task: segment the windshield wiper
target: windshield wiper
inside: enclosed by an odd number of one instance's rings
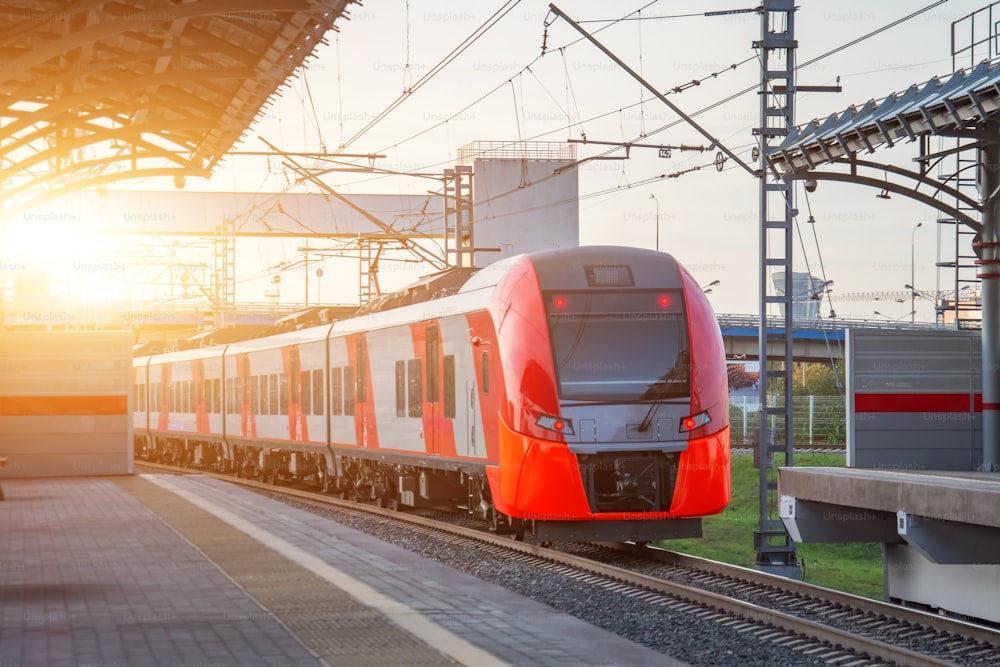
[[[655,399],[651,405],[645,417],[637,428],[638,432],[643,433],[650,428],[654,414],[658,408],[672,397],[668,393],[668,385],[672,383],[686,383],[689,371],[689,353],[685,350],[681,350],[673,367],[644,391],[643,399]]]

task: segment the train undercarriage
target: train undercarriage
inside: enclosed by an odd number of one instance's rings
[[[329,494],[392,509],[429,508],[460,512],[487,522],[492,531],[522,539],[533,523],[498,512],[493,504],[484,468],[459,470],[417,466],[392,460],[361,457],[347,451],[329,448],[325,451],[299,451],[268,447],[266,443],[233,443],[140,435],[135,437],[135,459],[211,472],[278,485],[309,485]]]

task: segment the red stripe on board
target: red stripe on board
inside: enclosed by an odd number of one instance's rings
[[[1000,410],[1000,403],[982,403],[981,408],[983,410]]]
[[[128,397],[123,395],[113,396],[8,396],[0,398],[0,416],[49,416],[72,415],[127,415]]]
[[[959,394],[931,393],[905,394],[897,393],[895,394],[856,394],[854,400],[855,412],[893,412],[897,413],[918,412],[969,412],[970,397],[968,393]],[[974,409],[977,413],[983,410],[982,394],[975,394],[974,401]]]

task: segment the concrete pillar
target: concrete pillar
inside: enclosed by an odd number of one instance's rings
[[[1000,472],[1000,143],[994,140],[979,150],[979,179],[980,197],[983,201],[982,229],[973,244],[978,258],[976,262],[980,267],[978,275],[981,281],[982,320],[983,470]],[[1000,135],[1000,122],[990,121],[986,123],[987,133],[993,137]]]

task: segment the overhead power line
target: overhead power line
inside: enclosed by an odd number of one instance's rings
[[[445,68],[521,2],[521,0],[508,0],[508,2],[483,23],[470,35],[415,83],[404,91],[398,98],[376,116],[353,136],[341,145],[340,149],[342,150],[357,140],[402,104],[409,97]]]

